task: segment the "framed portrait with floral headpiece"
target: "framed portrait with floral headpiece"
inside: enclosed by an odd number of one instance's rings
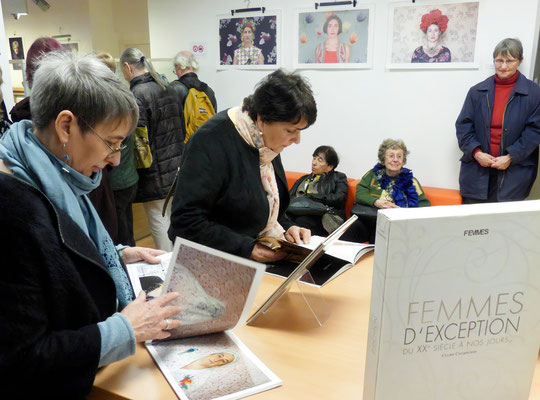
[[[297,10],[295,21],[296,25],[296,39],[297,43],[295,47],[294,64],[295,68],[324,69],[354,69],[371,68],[372,43],[374,19],[373,11],[374,6],[363,4],[361,6],[353,8],[349,6],[337,6],[320,8],[316,10],[312,9],[305,9]]]
[[[237,14],[239,16],[218,16],[219,24],[219,52],[218,69],[274,69],[280,67],[280,16],[278,12],[267,12],[263,13]]]
[[[387,68],[416,69],[478,69],[477,54],[477,30],[479,7],[479,1],[458,0],[454,1],[423,3],[413,4],[409,2],[394,3],[390,5],[389,13],[391,33],[389,39],[387,58]]]

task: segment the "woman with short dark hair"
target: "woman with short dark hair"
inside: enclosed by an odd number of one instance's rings
[[[335,170],[339,163],[339,157],[332,146],[318,146],[313,154],[311,173],[303,176],[295,182],[290,192],[292,199],[287,214],[297,225],[310,229],[312,234],[324,236],[332,232],[344,222],[345,216],[345,204],[348,192],[348,183],[346,175]]]
[[[284,214],[289,202],[288,186],[279,153],[293,143],[300,143],[300,133],[315,122],[318,113],[311,89],[305,80],[298,75],[277,70],[262,80],[253,94],[244,99],[243,105],[220,112],[207,121],[187,143],[183,156],[172,207],[171,227],[168,234],[171,240],[178,236],[237,255],[263,262],[276,260],[285,255],[273,252],[265,246],[255,243],[255,239],[262,236],[284,238],[292,242],[309,241],[310,231],[293,225]]]

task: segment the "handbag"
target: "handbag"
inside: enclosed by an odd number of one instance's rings
[[[378,209],[375,207],[365,205],[356,203],[352,208],[351,210],[351,214],[357,215],[359,219],[364,219],[376,221]]]
[[[327,206],[320,202],[314,200],[306,196],[299,196],[291,199],[287,212],[293,215],[322,215],[328,212],[331,208]]]
[[[134,137],[134,141],[135,165],[137,169],[144,169],[150,167],[153,161],[149,143],[148,132],[147,127],[137,127],[135,131]]]

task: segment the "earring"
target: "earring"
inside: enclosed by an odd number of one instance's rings
[[[66,153],[64,156],[64,157],[66,164],[69,159],[69,157],[67,153],[65,149],[66,149],[66,145],[65,143],[63,144],[64,150]]]

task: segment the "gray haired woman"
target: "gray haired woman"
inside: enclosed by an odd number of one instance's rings
[[[344,239],[362,242],[367,241],[373,244],[375,237],[377,209],[406,208],[430,206],[430,202],[426,197],[420,184],[410,169],[404,168],[409,152],[403,140],[385,139],[378,148],[378,160],[375,166],[366,173],[356,187],[356,203],[353,207],[352,213],[358,216],[358,219],[344,237]]]
[[[172,251],[172,244],[168,238],[167,233],[170,220],[170,207],[162,217],[165,199],[174,180],[180,161],[184,146],[184,131],[183,110],[181,111],[181,103],[175,91],[167,85],[153,67],[151,63],[138,48],[127,48],[120,57],[120,66],[125,79],[129,82],[130,88],[136,99],[139,110],[139,118],[137,122],[136,136],[148,138],[152,160],[150,166],[140,166],[138,170],[139,180],[135,202],[142,202],[146,213],[151,233],[157,248],[167,251]]]
[[[133,294],[123,264],[143,259],[150,262],[158,262],[155,256],[163,252],[139,247],[116,249],[86,194],[100,183],[102,169],[108,165],[119,165],[122,140],[133,130],[138,118],[137,105],[132,95],[106,66],[94,56],[63,52],[52,52],[43,57],[35,74],[30,104],[34,122],[24,120],[13,125],[4,135],[0,143],[0,243],[4,266],[9,266],[9,273],[0,274],[0,372],[3,382],[1,392],[7,398],[24,398],[46,394],[53,397],[82,398],[90,391],[98,367],[134,355],[136,342],[170,336],[166,329],[178,327],[179,321],[167,319],[180,311],[178,307],[164,306],[179,295],[170,293],[147,302],[143,291],[133,302]]]
[[[497,44],[493,52],[495,74],[471,88],[466,97],[462,110],[456,121],[456,132],[459,148],[463,153],[459,178],[460,191],[464,204],[522,200],[528,196],[537,175],[540,139],[540,86],[524,77],[518,70],[523,58],[523,48],[519,39],[507,38]]]

